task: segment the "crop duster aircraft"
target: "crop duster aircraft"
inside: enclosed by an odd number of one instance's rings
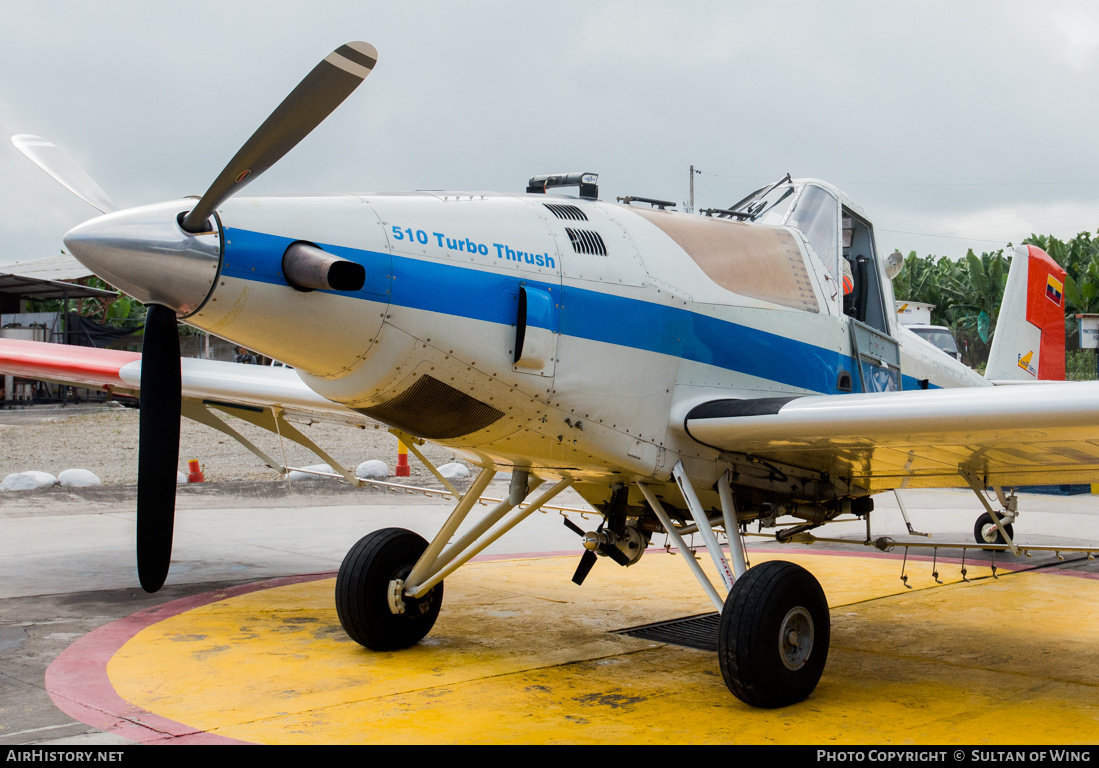
[[[848,196],[824,182],[786,178],[708,216],[681,214],[654,200],[599,201],[595,174],[533,177],[524,194],[457,192],[244,198],[239,190],[275,163],[343,101],[373,69],[378,55],[367,43],[347,43],[323,60],[242,147],[203,196],[116,211],[104,192],[49,141],[25,134],[12,139],[27,156],[105,214],[78,226],[64,237],[69,251],[103,279],[149,305],[142,354],[4,341],[0,365],[7,372],[141,393],[137,548],[139,579],[148,592],[160,588],[169,569],[181,413],[233,433],[210,409],[227,411],[312,446],[284,417],[301,411],[389,425],[411,442],[427,439],[457,451],[482,469],[432,542],[396,527],[369,533],[348,553],[337,575],[336,600],[340,620],[351,638],[376,651],[410,647],[429,633],[442,605],[443,579],[521,519],[572,486],[603,515],[597,530],[583,531],[585,551],[573,580],[580,584],[601,554],[625,566],[637,561],[653,533],[700,534],[722,580],[723,596],[691,558],[685,558],[720,612],[719,662],[730,691],[752,705],[775,708],[805,699],[820,679],[829,647],[829,615],[824,593],[812,574],[790,562],[772,561],[747,569],[741,530],[750,522],[779,527],[783,539],[849,514],[868,516],[875,493],[909,487],[971,486],[976,493],[1031,483],[1092,481],[1099,466],[1099,390],[1093,385],[993,386],[991,379],[1046,379],[1055,360],[1064,273],[1034,246],[1016,249],[1008,303],[1000,321],[1017,349],[1000,344],[986,379],[897,325],[890,280],[900,264],[877,253],[871,220]],[[179,359],[178,320],[286,362],[294,370]],[[459,538],[456,532],[493,476],[510,471],[510,494]],[[1010,536],[1013,496],[998,513],[989,504],[985,533]],[[728,539],[727,558],[715,531]]]

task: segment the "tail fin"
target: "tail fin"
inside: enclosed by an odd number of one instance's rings
[[[993,380],[1031,381],[1036,380],[1065,380],[1064,270],[1043,250],[1034,245],[1016,246],[1007,281],[986,372],[986,378]]]

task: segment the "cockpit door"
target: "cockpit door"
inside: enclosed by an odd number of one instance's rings
[[[895,339],[853,318],[847,317],[851,338],[852,355],[862,392],[899,391],[902,387],[899,346]]]
[[[844,295],[844,310],[850,329],[852,353],[863,392],[893,391],[902,389],[899,344],[892,336],[886,306],[892,306],[892,301],[886,301],[888,289],[878,262],[872,225],[845,207],[842,210],[842,257],[846,265],[843,270],[850,270],[852,290]]]

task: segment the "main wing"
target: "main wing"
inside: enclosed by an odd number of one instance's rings
[[[963,470],[993,486],[1099,482],[1099,382],[1074,382],[1017,387],[991,387],[823,396],[786,397],[745,400],[717,399],[695,407],[686,415],[685,428],[696,441],[726,452],[747,455],[843,477],[873,492],[906,487],[964,487]]]
[[[351,482],[350,473],[285,418],[289,415],[366,426],[376,422],[351,409],[322,397],[306,386],[292,369],[185,358],[181,360],[182,415],[223,432],[242,444],[273,469],[283,470],[282,464],[255,445],[229,422],[216,415],[214,410],[229,414],[307,447]],[[138,353],[0,338],[0,373],[9,374],[132,395],[140,390],[141,357]]]
[[[297,411],[334,416],[355,423],[372,423],[369,419],[346,407],[322,397],[306,386],[292,369],[185,358],[181,361],[184,398],[210,404],[264,409],[274,407],[293,412]],[[139,353],[0,338],[0,372],[8,374],[134,395],[140,388],[141,357]]]

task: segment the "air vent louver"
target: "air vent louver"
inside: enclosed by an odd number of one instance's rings
[[[557,218],[566,220],[581,221],[587,221],[589,217],[577,206],[565,204],[544,204]]]
[[[602,238],[598,233],[591,231],[566,228],[568,234],[573,248],[576,253],[606,256],[607,254],[606,247]]]

